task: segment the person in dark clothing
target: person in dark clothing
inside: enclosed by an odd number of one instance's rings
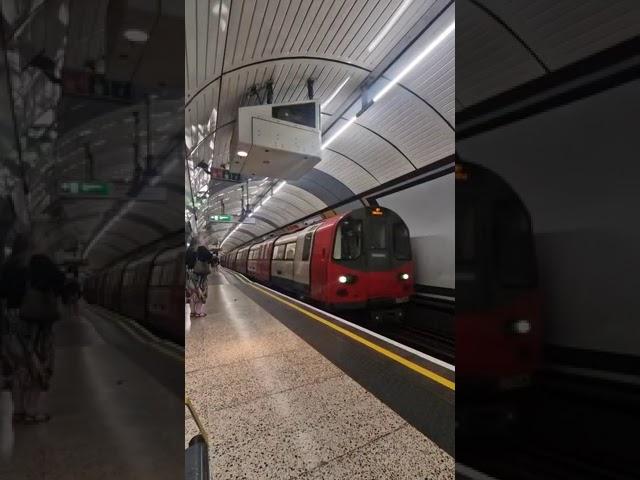
[[[48,421],[50,416],[40,411],[40,400],[42,392],[47,391],[53,371],[54,350],[53,343],[53,323],[59,319],[57,304],[58,299],[63,292],[65,276],[47,255],[29,255],[28,241],[22,236],[16,242],[12,254],[5,265],[0,276],[0,297],[6,301],[8,328],[8,334],[3,344],[3,356],[10,366],[13,399],[14,421],[26,423],[39,423]]]
[[[204,310],[208,294],[208,284],[207,280],[211,270],[211,265],[213,265],[213,255],[204,245],[199,245],[196,251],[196,261],[192,271],[197,277],[197,286],[201,294],[194,304],[194,311],[192,316],[201,317],[207,316]]]
[[[185,263],[186,266],[188,270],[192,270],[194,267],[197,259],[197,255],[195,242],[191,243],[186,252]]]

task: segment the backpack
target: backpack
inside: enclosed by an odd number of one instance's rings
[[[20,315],[23,320],[27,322],[44,326],[51,325],[60,319],[57,299],[53,292],[49,290],[44,291],[34,288],[32,285],[28,284],[24,295],[22,301],[20,309]]]
[[[201,260],[197,260],[193,269],[196,274],[203,275],[207,275],[211,273],[210,264]]]

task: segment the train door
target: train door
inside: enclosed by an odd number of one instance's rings
[[[327,271],[331,254],[331,243],[332,225],[323,225],[314,231],[312,239],[312,245],[310,253],[310,282],[311,286],[310,291],[310,297],[315,300],[322,302],[327,302]]]
[[[309,294],[310,278],[311,248],[312,250],[314,232],[316,228],[311,228],[300,234],[297,240],[297,246],[296,259],[294,263],[294,281],[298,289],[305,294]]]

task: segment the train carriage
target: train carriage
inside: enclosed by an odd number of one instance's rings
[[[232,251],[228,255],[227,266],[256,280],[292,293],[330,308],[373,309],[386,309],[400,305],[408,301],[414,290],[413,269],[409,230],[400,217],[389,209],[378,207],[364,207],[323,221],[293,233],[286,234]]]

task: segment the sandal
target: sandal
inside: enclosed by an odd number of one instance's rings
[[[31,415],[25,414],[23,419],[23,423],[28,424],[35,424],[44,423],[48,422],[51,418],[49,414],[39,414]]]

